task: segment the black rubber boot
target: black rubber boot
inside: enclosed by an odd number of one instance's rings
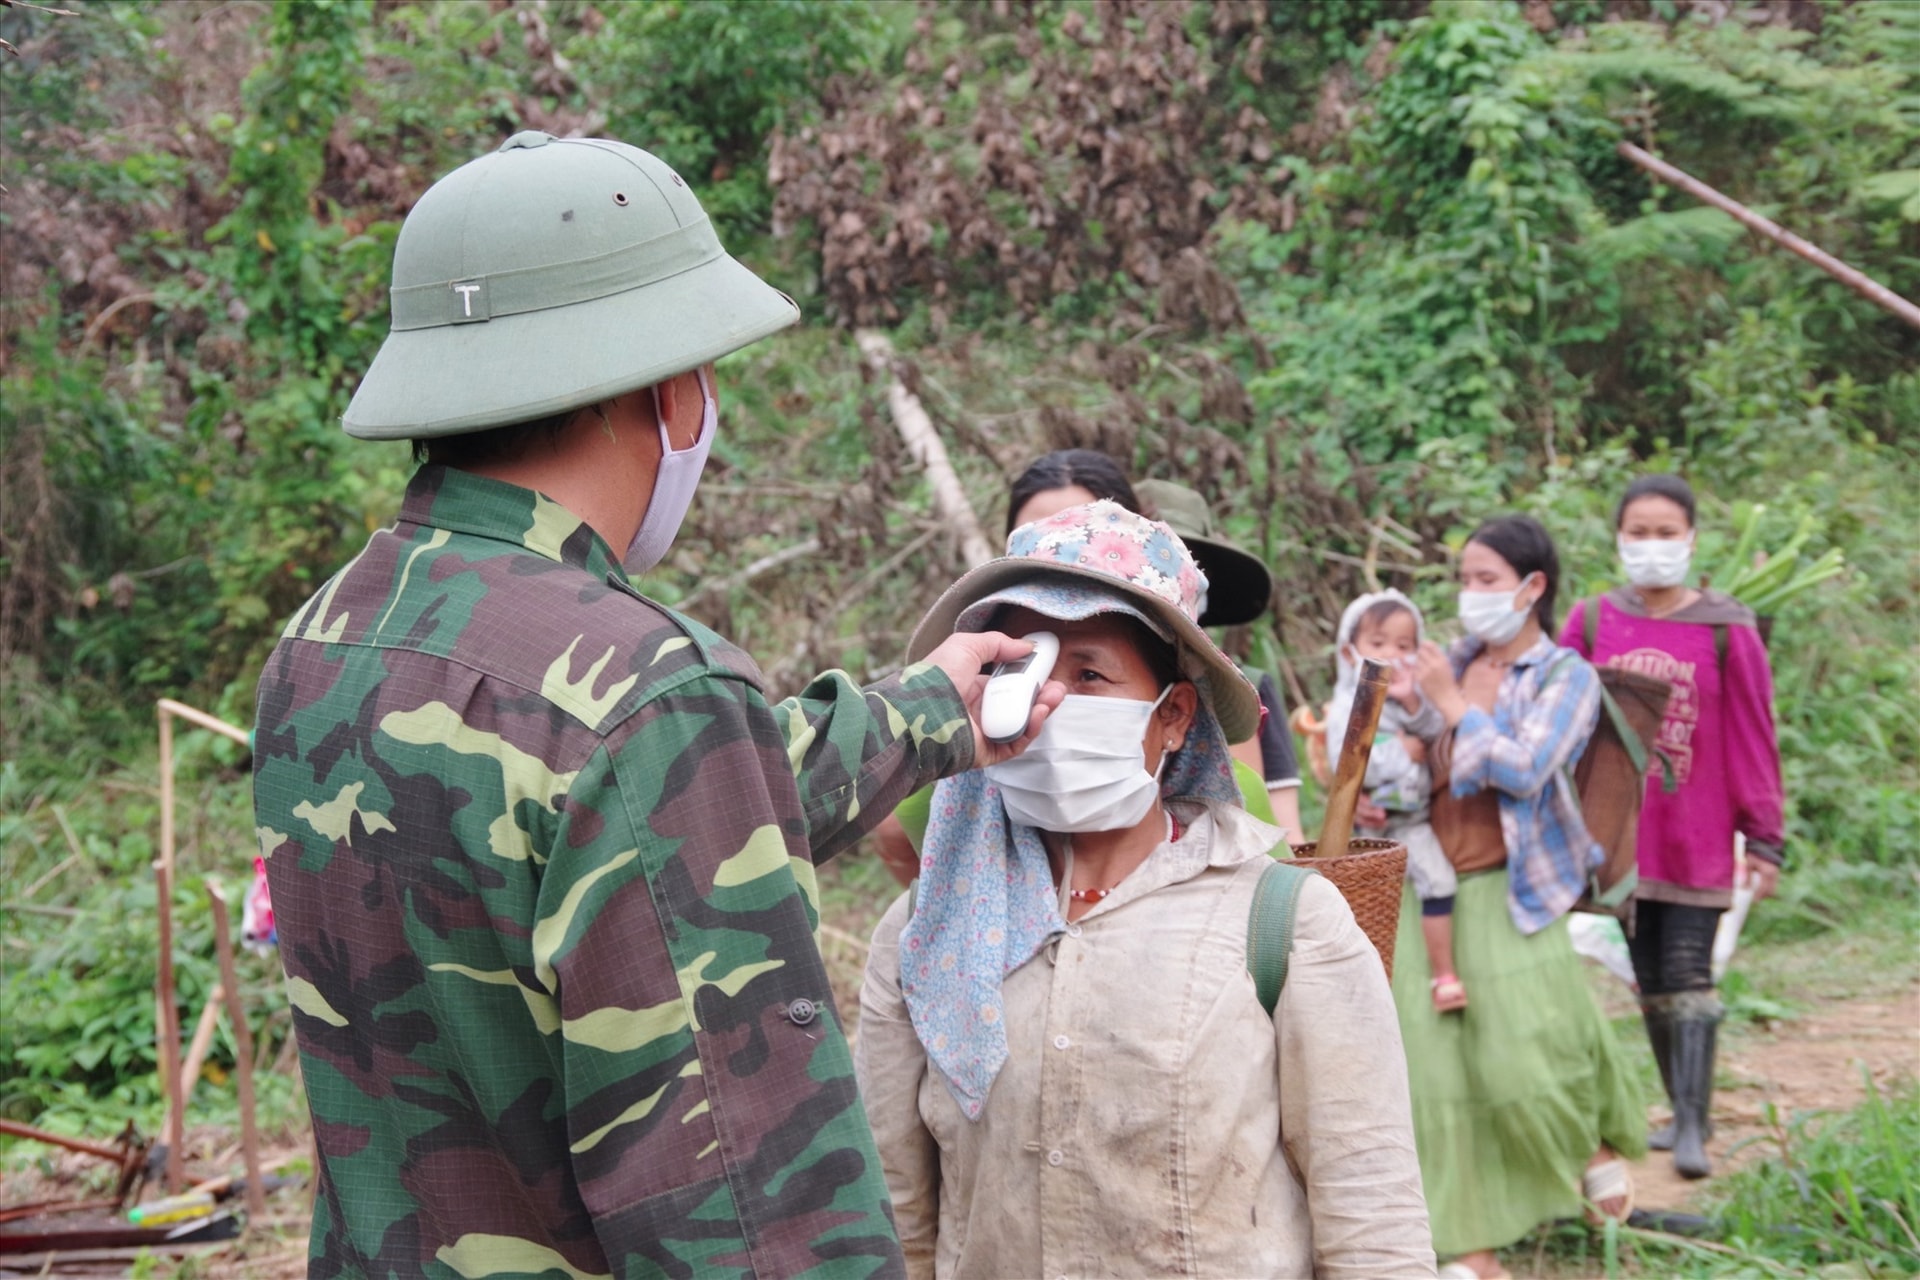
[[[1684,993],[1677,999],[1671,1031],[1672,1041],[1671,1068],[1675,1110],[1673,1157],[1675,1170],[1688,1180],[1711,1176],[1711,1164],[1707,1151],[1717,1032],[1722,1010],[1712,992]]]
[[[1672,997],[1668,996],[1641,997],[1640,1006],[1649,1042],[1669,1104],[1673,1105],[1674,1091],[1671,1065],[1672,1043]],[[1651,1131],[1648,1138],[1648,1145],[1651,1150],[1665,1151],[1673,1149],[1675,1124],[1671,1121]]]

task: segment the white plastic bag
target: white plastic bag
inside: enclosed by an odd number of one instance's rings
[[[1745,849],[1745,836],[1735,833],[1735,860],[1733,902],[1731,908],[1723,914],[1718,924],[1712,952],[1711,971],[1713,980],[1716,985],[1722,980],[1737,946],[1740,933],[1754,901],[1755,890]]]
[[[1626,940],[1620,922],[1611,916],[1585,913],[1572,913],[1569,923],[1570,938],[1576,953],[1594,960],[1632,989],[1638,989]]]

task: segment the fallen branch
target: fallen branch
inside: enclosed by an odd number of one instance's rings
[[[683,613],[706,595],[725,596],[728,592],[784,565],[820,552],[822,544],[818,538],[809,538],[759,558],[727,577],[703,583],[673,607]]]
[[[1743,225],[1809,261],[1863,297],[1886,310],[1916,329],[1920,329],[1920,307],[1817,247],[1729,197],[1629,142],[1617,143],[1617,153],[1655,177],[1728,214]]]
[[[943,443],[919,398],[907,389],[893,367],[894,353],[890,339],[876,330],[860,330],[855,332],[856,342],[874,372],[886,378],[888,402],[896,427],[914,459],[925,469],[933,491],[935,506],[943,521],[958,534],[962,556],[969,565],[977,565],[994,558],[993,549],[984,536],[975,513],[953,469]]]
[[[105,325],[120,311],[128,306],[156,301],[156,295],[151,292],[141,292],[121,297],[107,307],[89,323],[83,334],[82,345],[91,344]]]

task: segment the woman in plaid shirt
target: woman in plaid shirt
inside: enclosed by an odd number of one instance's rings
[[[1599,679],[1584,658],[1553,644],[1554,604],[1560,574],[1557,554],[1545,529],[1527,517],[1502,517],[1484,523],[1463,548],[1459,565],[1461,623],[1468,634],[1447,652],[1428,641],[1418,657],[1417,679],[1446,726],[1429,746],[1433,778],[1433,826],[1460,877],[1455,906],[1456,965],[1474,1000],[1462,1013],[1440,1016],[1433,1008],[1416,903],[1404,908],[1394,988],[1409,1059],[1416,1135],[1437,1253],[1458,1255],[1442,1275],[1504,1276],[1495,1253],[1543,1222],[1580,1213],[1585,1205],[1623,1217],[1630,1198],[1622,1156],[1644,1152],[1644,1113],[1638,1090],[1572,951],[1565,918],[1602,853],[1581,819],[1570,772],[1598,721]]]

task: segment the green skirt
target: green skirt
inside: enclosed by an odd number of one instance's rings
[[[1572,951],[1566,918],[1529,937],[1518,932],[1508,912],[1505,870],[1462,877],[1455,902],[1453,945],[1457,971],[1470,999],[1466,1010],[1441,1016],[1431,1008],[1429,962],[1420,929],[1420,905],[1409,884],[1402,903],[1392,984],[1408,1059],[1416,1140],[1436,1251],[1443,1256],[1506,1246],[1546,1221],[1581,1214],[1580,1176],[1602,1142],[1630,1159],[1645,1152],[1645,1110],[1639,1087]]]

